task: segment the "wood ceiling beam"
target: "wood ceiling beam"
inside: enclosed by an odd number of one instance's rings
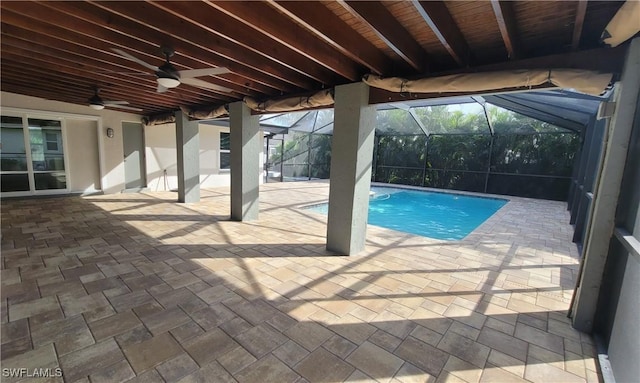
[[[181,22],[174,16],[148,3],[140,2],[103,1],[92,3],[94,9],[86,10],[85,3],[64,3],[73,5],[72,9],[80,9],[84,11],[88,10],[90,14],[82,13],[86,16],[103,15],[102,23],[107,19],[111,25],[117,26],[118,30],[126,30],[133,36],[143,36],[143,32],[147,41],[159,41],[176,49],[176,55],[171,59],[180,62],[182,56],[198,57],[216,55],[227,60],[228,65],[222,65],[235,72],[239,65],[245,65],[266,75],[285,83],[283,91],[295,91],[301,88],[319,88],[319,84],[307,76],[271,60],[265,60],[263,56],[218,36],[212,35],[205,30],[190,23]],[[109,13],[101,14],[100,9]]]
[[[175,17],[183,19],[197,28],[201,29],[200,33],[210,33],[238,46],[237,50],[246,50],[262,56],[262,60],[271,60],[278,64],[290,69],[323,84],[330,84],[342,80],[336,73],[319,64],[314,60],[267,36],[250,29],[240,27],[236,19],[218,10],[203,3],[198,3],[179,1],[167,1],[153,2],[149,1],[149,3]],[[216,21],[214,27],[210,27],[212,19]],[[186,35],[190,35],[186,30]]]
[[[40,89],[33,85],[27,85],[19,84],[9,79],[3,81],[3,91],[20,94],[57,101],[66,102],[78,105],[86,105],[87,101],[76,95],[76,96],[61,94],[57,91]]]
[[[123,76],[96,76],[89,72],[78,68],[78,65],[68,63],[63,60],[59,60],[55,63],[51,62],[57,58],[45,57],[41,55],[34,55],[25,50],[8,46],[3,42],[3,59],[10,59],[17,63],[15,67],[20,68],[22,63],[22,67],[29,68],[32,72],[46,74],[44,75],[52,74],[69,77],[73,79],[87,79],[93,83],[91,87],[80,91],[90,91],[93,86],[98,86],[111,89],[121,89],[124,94],[139,95],[138,98],[161,105],[170,106],[176,103],[183,104],[187,104],[203,102],[206,98],[199,98],[188,96],[181,92],[171,91],[162,94],[162,95],[155,93],[155,89],[151,90],[147,90],[134,81],[129,81],[125,79],[119,79]],[[39,86],[46,87],[46,83]]]
[[[513,5],[510,1],[500,0],[491,0],[492,9],[496,18],[499,29],[509,58],[513,60],[517,59],[521,56],[520,52],[517,34],[516,21]]]
[[[33,31],[26,30],[16,26],[2,23],[2,35],[26,40],[37,45],[59,50],[59,56],[77,57],[80,60],[87,60],[103,63],[99,65],[121,67],[113,73],[124,72],[145,74],[155,79],[153,73],[145,68],[138,71],[132,71],[130,67],[130,61],[126,60],[109,49],[105,51],[98,49],[87,48],[86,45],[76,44],[80,41],[74,39],[76,43],[71,43],[55,37],[48,33],[44,34]],[[232,82],[224,81],[221,84],[240,94],[254,96],[258,94],[256,91],[248,90]],[[228,97],[228,93],[207,89],[205,91],[216,93],[224,97]],[[69,36],[64,31],[58,34]],[[84,40],[85,44],[91,42]]]
[[[574,51],[578,50],[580,44],[580,40],[582,32],[588,4],[588,0],[578,0],[577,5],[576,14],[574,22],[574,27],[572,37],[571,50]]]
[[[124,89],[113,84],[101,83],[92,80],[75,77],[59,72],[49,71],[43,68],[31,66],[5,58],[2,60],[3,64],[3,79],[6,74],[12,73],[21,75],[26,79],[48,79],[50,83],[64,85],[68,91],[70,89],[75,89],[74,92],[86,94],[90,96],[93,92],[94,88],[98,87],[108,92],[112,92],[122,94],[123,91],[129,94],[129,89]],[[45,82],[40,86],[44,88],[49,88],[49,83]],[[170,102],[165,101],[168,106]]]
[[[128,80],[129,88],[138,89],[147,89],[152,99],[162,100],[163,96],[155,93],[157,85],[153,74],[146,74],[142,71],[138,72],[131,72],[129,67],[118,66],[112,56],[96,51],[87,50],[81,47],[66,43],[51,37],[27,32],[17,27],[3,23],[2,27],[3,43],[35,52],[50,57],[51,63],[58,64],[63,56],[65,61],[78,64],[91,71],[96,78],[109,75],[124,80]],[[199,91],[183,91],[183,98],[201,99],[203,94]],[[214,98],[232,100],[226,93],[212,95]],[[73,49],[77,52],[65,51],[64,48]]]
[[[386,8],[380,1],[351,1],[339,0],[340,4],[355,17],[367,25],[399,56],[418,72],[426,72],[425,59],[425,52],[415,39]]]
[[[351,81],[360,81],[362,73],[355,63],[347,58],[334,48],[295,23],[292,23],[290,19],[265,3],[259,2],[228,1],[214,2],[206,0],[208,5],[263,34],[315,62],[337,73]]]
[[[443,1],[423,1],[413,0],[412,3],[420,15],[434,33],[440,42],[454,59],[460,66],[468,66],[470,51],[465,39]]]
[[[59,12],[43,7],[39,7],[35,4],[29,8],[31,13],[23,12],[21,8],[17,12],[5,8],[7,3],[3,2],[2,22],[31,32],[24,36],[35,40],[33,37],[38,35],[43,39],[55,39],[67,44],[70,51],[81,50],[87,55],[92,55],[92,52],[101,53],[111,56],[110,60],[124,68],[128,67],[130,72],[140,72],[145,70],[134,64],[111,51],[111,47],[118,46],[107,40],[100,39],[102,30],[89,26],[81,20],[74,20],[73,30],[65,29],[55,24],[50,24],[38,18],[33,18],[32,16],[41,17],[50,14],[52,23],[56,23]],[[192,88],[186,88],[185,93],[200,97],[204,93],[199,90],[192,91]],[[128,43],[143,45],[137,40],[129,38]],[[51,46],[57,46],[57,42]],[[19,4],[17,2],[10,5]]]
[[[97,64],[86,61],[78,61],[68,60],[69,56],[62,56],[55,49],[5,35],[2,41],[3,53],[12,53],[26,59],[28,63],[37,63],[43,71],[54,71],[68,74],[77,78],[83,78],[92,79],[98,86],[100,82],[116,84],[130,91],[144,91],[149,99],[162,102],[167,95],[155,93],[157,85],[154,76],[137,76],[133,74],[115,72],[120,68]],[[204,99],[202,93],[185,92],[180,90],[181,97],[186,102],[198,102]],[[103,71],[106,69],[112,69],[111,73]],[[215,95],[216,99],[225,97]]]
[[[127,50],[133,50],[137,55],[148,56],[141,59],[152,63],[165,60],[160,51],[160,44],[173,46],[176,39],[162,31],[142,25],[134,21],[114,14],[108,10],[86,3],[72,2],[70,3],[46,3],[69,15],[90,23],[99,25],[108,30],[111,39],[105,39],[109,44],[116,45]],[[181,48],[172,59],[172,63],[180,70],[217,66],[233,67],[233,72],[214,77],[221,78],[231,81],[240,86],[268,94],[278,94],[285,89],[297,90],[290,83],[279,79],[255,68],[222,56],[211,50],[205,50],[190,43],[181,47]],[[137,64],[131,64],[138,68]]]
[[[188,102],[180,95],[163,94],[164,99],[160,102],[149,98],[149,92],[142,92],[128,89],[124,89],[120,86],[109,83],[90,81],[82,81],[78,78],[47,70],[37,67],[26,66],[24,58],[8,54],[3,56],[2,62],[3,70],[3,90],[7,90],[4,86],[5,79],[10,78],[13,71],[22,75],[19,83],[26,88],[35,87],[40,90],[55,91],[51,99],[62,101],[68,101],[61,97],[65,90],[81,97],[83,100],[82,105],[93,93],[93,89],[97,84],[103,91],[103,99],[124,100],[131,102],[131,106],[138,107],[148,110],[158,110],[175,109],[177,105],[184,105]],[[18,93],[34,96],[33,92],[23,91]],[[66,89],[55,89],[63,83]],[[188,104],[193,104],[198,101],[193,101]]]
[[[17,63],[12,63],[8,60],[2,60],[3,66],[3,79],[11,77],[17,77],[25,79],[35,78],[36,79],[44,79],[45,77],[53,84],[58,84],[64,86],[67,90],[71,88],[81,89],[90,95],[93,88],[91,87],[97,84],[92,84],[90,80],[81,81],[68,77],[59,76],[58,73],[54,73],[50,72],[46,74],[24,67],[19,67]]]
[[[66,79],[60,80],[58,76],[29,69],[9,68],[4,59],[2,64],[6,66],[3,70],[3,87],[5,78],[11,78],[10,73],[22,70],[23,76],[20,77],[20,84],[26,87],[36,87],[43,90],[53,91],[62,96],[65,90],[79,96],[85,101],[93,95],[95,83],[78,83],[68,84],[72,80]],[[119,100],[129,101],[133,106],[145,109],[156,109],[161,110],[174,109],[176,105],[185,105],[184,101],[176,97],[172,97],[168,98],[161,103],[150,100],[146,96],[123,90],[117,87],[101,86],[100,89],[106,92],[109,96],[103,96],[104,99]],[[33,95],[25,92],[24,94]],[[61,89],[63,85],[65,89]]]
[[[5,70],[3,67],[3,87],[6,82],[11,82],[18,86],[22,86],[26,88],[32,87],[36,87],[41,90],[51,92],[61,96],[74,97],[81,100],[87,101],[94,94],[93,90],[85,89],[84,92],[79,92],[73,89],[73,85],[68,83],[67,81],[61,81],[52,76],[47,76],[44,74],[37,74],[29,72],[21,72],[17,69],[9,69]],[[41,82],[45,81],[48,85],[46,87],[42,86],[40,87],[32,81],[26,81],[31,79],[37,80]]]
[[[181,93],[178,99],[176,95],[169,95],[163,94],[161,98],[155,95],[155,89],[152,91],[144,91],[144,88],[132,82],[127,84],[126,80],[120,81],[118,76],[109,76],[104,78],[98,77],[87,71],[80,69],[81,65],[74,64],[70,64],[63,60],[56,63],[52,63],[52,58],[42,57],[42,55],[35,55],[26,50],[5,45],[3,40],[2,50],[3,54],[3,60],[7,59],[17,63],[14,67],[19,69],[22,66],[29,69],[34,73],[41,73],[45,75],[51,74],[67,76],[72,79],[85,78],[89,81],[94,81],[94,85],[105,87],[105,84],[110,84],[109,88],[122,88],[128,93],[136,94],[136,92],[142,92],[142,97],[158,104],[169,106],[178,101],[183,101],[180,103],[195,103],[203,100],[184,96]],[[86,89],[79,89],[80,92],[91,92],[91,88]],[[46,83],[39,86],[46,87]]]
[[[19,79],[22,86],[34,86],[42,88],[45,83],[47,89],[55,90],[61,94],[65,91],[74,93],[75,95],[83,97],[86,102],[93,94],[95,86],[100,84],[101,94],[102,98],[110,100],[122,100],[131,102],[131,106],[138,107],[145,109],[171,109],[176,102],[183,104],[183,101],[173,97],[167,98],[162,102],[158,102],[151,100],[145,95],[141,97],[137,94],[117,86],[112,86],[103,83],[98,84],[89,80],[80,82],[77,78],[66,77],[61,74],[52,72],[44,74],[37,68],[21,66],[11,60],[3,59],[2,62],[3,67],[2,72],[3,81],[8,78]]]
[[[63,35],[57,37],[73,43],[78,38],[92,40],[92,45],[84,45],[90,48],[94,46],[106,52],[113,48],[121,48],[129,51],[133,50],[141,59],[154,64],[161,64],[162,58],[159,51],[158,42],[170,42],[174,40],[163,40],[164,36],[156,31],[151,31],[130,21],[125,27],[116,23],[121,20],[110,13],[85,3],[64,3],[60,2],[48,3],[1,2],[0,8],[13,11],[18,14],[36,20],[34,27],[47,30],[53,26],[65,30],[67,35],[66,40]],[[278,94],[284,89],[294,90],[298,89],[283,81],[267,76],[261,72],[214,54],[205,52],[201,55],[207,59],[212,57],[217,60],[216,64],[233,64],[235,74],[227,74],[218,76],[226,79],[244,87],[268,94]],[[182,57],[179,63],[175,65],[178,69],[200,68],[210,66],[213,61],[206,61],[202,58]],[[75,17],[61,8],[76,8],[76,12],[82,12],[82,16]],[[139,65],[129,62],[133,71],[142,69]],[[26,29],[31,29],[29,25],[17,24]],[[137,31],[143,37],[135,37]],[[123,33],[119,28],[128,30]],[[80,11],[77,7],[83,7]],[[188,64],[183,66],[181,62]]]
[[[74,97],[82,100],[82,104],[87,104],[88,99],[94,94],[94,89],[88,84],[81,84],[83,91],[79,92],[79,88],[78,84],[72,83],[72,79],[64,78],[59,76],[41,72],[27,68],[11,67],[11,60],[4,59],[0,62],[7,68],[3,68],[3,88],[5,81],[12,81],[16,86],[20,85],[26,88],[33,88],[57,94],[60,96]],[[131,106],[149,108],[164,109],[171,105],[156,105],[152,102],[142,103],[138,103],[132,100],[133,95],[123,98],[121,94],[117,92],[111,92],[109,88],[101,91],[101,98],[112,100],[123,100],[131,102]],[[47,83],[46,87],[40,84]]]
[[[69,95],[62,95],[56,91],[50,91],[39,89],[36,87],[26,87],[21,85],[17,85],[10,80],[3,83],[3,91],[20,94],[25,94],[34,97],[69,103],[77,105],[88,106],[88,99],[83,99],[77,96]],[[119,110],[128,113],[141,115],[146,114],[153,114],[162,111],[162,109],[141,107],[142,111],[134,111],[111,107],[107,108],[111,110]],[[135,107],[139,107],[137,104]]]
[[[343,55],[356,62],[366,67],[371,71],[380,75],[390,75],[393,68],[392,61],[370,42],[355,31],[330,10],[319,2],[279,1],[269,1],[269,5],[301,25],[313,34],[337,50]]]
[[[14,72],[12,70],[6,71],[3,68],[3,91],[8,91],[7,84],[12,84],[12,88],[14,92],[34,96],[37,94],[48,94],[47,98],[60,101],[71,102],[77,104],[86,106],[89,102],[89,98],[93,95],[92,91],[81,94],[76,91],[69,91],[70,87],[64,83],[60,83],[46,76],[41,76],[28,73],[23,74]],[[136,113],[149,113],[157,111],[166,110],[167,106],[164,107],[152,104],[143,104],[133,101],[130,96],[126,97],[101,92],[101,97],[105,100],[117,100],[130,101],[129,107],[134,107],[143,110]],[[47,81],[48,85],[46,89],[41,88],[34,84],[27,83],[29,79],[35,79],[43,82]],[[25,76],[29,78],[25,82]]]
[[[530,58],[507,62],[485,65],[473,69],[482,71],[495,70],[541,69],[557,68],[580,69],[598,71],[604,73],[621,73],[625,55],[627,50],[627,45],[621,45],[614,48],[605,47],[601,48]]]

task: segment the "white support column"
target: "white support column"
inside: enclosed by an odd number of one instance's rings
[[[200,201],[200,177],[199,152],[200,148],[199,141],[199,129],[197,121],[189,121],[188,116],[181,111],[176,111],[176,137],[177,159],[178,193],[178,202],[193,203]]]
[[[369,86],[363,83],[355,83],[335,87],[334,128],[333,134],[327,236],[327,249],[341,254],[354,255],[364,249],[365,245],[373,155],[376,115],[375,106],[369,105]]]
[[[586,332],[592,331],[604,269],[609,251],[610,240],[613,234],[615,216],[634,118],[639,97],[640,81],[640,38],[635,38],[631,43],[628,50],[618,91],[615,98],[615,111],[610,124],[604,156],[604,161],[595,187],[594,200],[586,233],[579,285],[575,293],[572,308],[573,325],[576,329]]]
[[[259,170],[257,166],[260,160],[261,142],[259,132],[259,117],[251,115],[250,109],[242,101],[230,104],[229,114],[230,118],[231,194],[231,219],[237,221],[258,220],[259,204]]]

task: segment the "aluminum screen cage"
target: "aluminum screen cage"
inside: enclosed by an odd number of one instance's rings
[[[382,104],[377,106],[372,181],[379,182],[559,200],[566,200],[571,184],[572,172],[585,132],[594,123],[599,103],[607,98],[587,95],[566,90],[548,90],[487,96],[456,97],[422,100],[409,100],[405,103]],[[329,179],[333,125],[333,109],[316,110],[262,115],[259,122],[265,134],[265,182]]]

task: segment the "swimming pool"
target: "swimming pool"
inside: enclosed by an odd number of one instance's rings
[[[436,239],[451,240],[459,240],[464,238],[508,202],[504,199],[470,196],[458,194],[383,187],[372,187],[373,194],[370,199],[369,208],[368,223],[386,228]],[[328,203],[308,207],[311,211],[327,214],[328,210]]]

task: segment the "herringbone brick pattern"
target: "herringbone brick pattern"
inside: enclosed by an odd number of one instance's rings
[[[261,185],[260,220],[244,223],[228,221],[230,198],[226,189],[203,190],[201,204],[175,204],[175,193],[147,193],[2,201],[2,368],[61,368],[63,376],[49,381],[84,382],[367,382],[494,382],[498,381],[567,382],[595,382],[599,380],[591,338],[572,329],[566,315],[578,267],[577,250],[570,242],[571,232],[564,203],[515,198],[466,239],[455,242],[438,241],[369,226],[366,252],[349,258],[325,251],[326,216],[298,209],[300,205],[327,200],[329,184],[320,182]]]

